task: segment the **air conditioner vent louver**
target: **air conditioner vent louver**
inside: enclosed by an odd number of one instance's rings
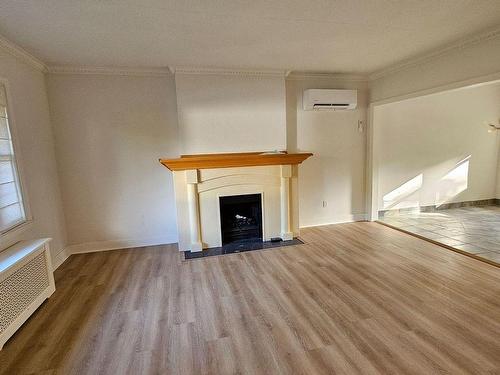
[[[355,109],[357,105],[357,90],[346,90],[324,89],[309,89],[304,91],[303,96],[303,110],[330,110],[334,111],[340,109],[344,110]]]

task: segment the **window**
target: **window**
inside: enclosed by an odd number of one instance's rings
[[[0,235],[27,221],[26,217],[21,188],[16,162],[9,123],[6,89],[4,85],[0,83]]]

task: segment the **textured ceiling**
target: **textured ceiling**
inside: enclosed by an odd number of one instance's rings
[[[49,64],[66,65],[152,67],[181,66],[229,67],[256,69],[277,69],[350,73],[368,73],[500,24],[500,0],[287,0],[255,0],[251,1],[229,0],[33,0],[0,0],[0,33]]]

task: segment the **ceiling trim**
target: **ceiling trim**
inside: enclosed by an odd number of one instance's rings
[[[356,74],[328,73],[326,72],[319,73],[311,72],[291,71],[287,76],[287,80],[296,80],[319,79],[326,79],[339,81],[362,82],[368,82],[369,78],[368,75]]]
[[[258,70],[256,69],[252,70],[248,69],[226,68],[211,68],[199,67],[169,66],[170,72],[173,74],[180,74],[203,75],[225,75],[232,76],[255,77],[280,77],[285,78],[289,73],[289,71],[283,70]]]
[[[370,82],[395,73],[399,71],[411,68],[416,66],[423,65],[445,55],[449,54],[455,51],[468,48],[480,43],[496,38],[500,36],[500,26],[496,27],[472,36],[468,37],[434,50],[428,53],[420,54],[412,58],[404,60],[392,65],[369,74]]]
[[[157,68],[135,67],[109,67],[87,66],[47,66],[47,72],[51,74],[93,75],[107,75],[130,76],[167,76],[171,75],[169,68]]]
[[[47,72],[47,67],[45,63],[24,49],[0,35],[0,48],[13,56],[39,71],[43,72]]]
[[[331,73],[324,72],[320,73],[283,70],[271,70],[215,68],[180,66],[173,66],[153,68],[143,67],[72,66],[48,66],[44,62],[21,47],[0,35],[0,49],[8,53],[41,72],[54,74],[111,75],[134,76],[165,76],[173,74],[227,75],[232,76],[263,77],[285,77],[292,80],[311,79],[333,79],[341,81],[374,81],[403,70],[425,64],[455,51],[468,48],[480,43],[500,37],[500,25],[478,34],[460,40],[425,54],[421,54],[409,59],[404,60],[366,75]]]

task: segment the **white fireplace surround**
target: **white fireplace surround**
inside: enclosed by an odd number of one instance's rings
[[[274,237],[279,237],[285,240],[289,240],[299,235],[298,216],[297,165],[273,165],[264,166],[184,170],[173,172],[179,236],[179,250],[196,252],[206,248],[218,247],[222,245],[222,240],[220,216],[219,197],[236,195],[261,194],[262,200],[262,212],[263,240],[267,241]]]

